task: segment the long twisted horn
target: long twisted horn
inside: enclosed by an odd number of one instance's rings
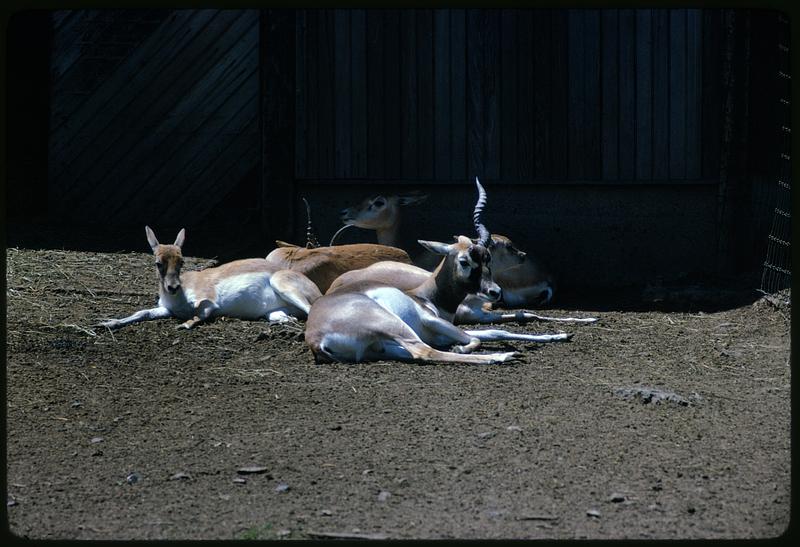
[[[310,205],[304,197],[302,199],[305,204],[307,215],[307,229],[306,238],[307,236],[306,248],[318,248],[320,245],[314,233],[311,220]]]
[[[481,222],[480,220],[480,216],[487,201],[487,195],[477,176],[476,176],[475,180],[478,190],[479,195],[473,214],[473,221],[478,233],[478,244],[484,247],[488,248],[491,238],[491,234]]]

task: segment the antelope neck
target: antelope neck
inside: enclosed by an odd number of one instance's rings
[[[409,292],[430,301],[438,308],[450,314],[455,314],[458,307],[467,295],[468,291],[462,286],[454,281],[453,276],[453,260],[452,256],[448,256],[437,268],[429,278],[419,287]]]

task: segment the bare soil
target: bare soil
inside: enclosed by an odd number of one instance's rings
[[[522,351],[519,361],[497,366],[431,365],[390,362],[316,365],[302,338],[302,323],[284,325],[221,319],[191,331],[177,331],[177,319],[139,324],[112,333],[92,327],[100,318],[124,316],[155,303],[155,281],[149,254],[8,249],[7,254],[7,511],[11,534],[37,539],[195,539],[357,537],[400,539],[432,538],[631,539],[654,538],[768,538],[784,534],[790,520],[790,308],[781,297],[755,300],[719,311],[673,310],[552,309],[549,314],[599,315],[599,323],[565,327],[576,334],[571,342],[546,345],[518,343],[490,344],[487,349]],[[518,332],[555,332],[553,324],[507,325]],[[186,265],[209,265],[209,259],[192,259]]]

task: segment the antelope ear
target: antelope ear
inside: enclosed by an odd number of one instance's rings
[[[174,243],[174,245],[180,248],[183,244],[185,239],[185,230],[183,227],[178,234]]]
[[[420,203],[424,201],[428,198],[428,194],[410,193],[397,196],[399,205],[403,206],[415,204]]]
[[[459,235],[457,239],[458,243],[469,246],[473,245],[473,241],[469,238],[465,236],[461,235]]]
[[[422,240],[418,240],[418,243],[428,250],[436,254],[443,255],[448,255],[452,245],[446,243],[431,241]]]
[[[149,226],[145,226],[145,229],[147,240],[154,253],[159,245],[159,243],[153,231]]]
[[[296,248],[300,246],[295,244],[290,243],[280,240],[275,240],[276,246],[279,248]]]

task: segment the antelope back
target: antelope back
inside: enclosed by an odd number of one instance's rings
[[[334,280],[347,271],[364,268],[378,262],[388,260],[410,264],[411,260],[406,252],[398,248],[381,245],[364,243],[329,247],[322,247],[310,249],[298,247],[283,247],[274,250],[267,256],[266,260],[280,269],[290,269],[304,274],[316,284],[322,293],[326,292]]]

